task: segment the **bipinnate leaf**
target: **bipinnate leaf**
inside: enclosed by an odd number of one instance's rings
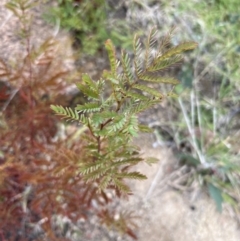
[[[142,62],[142,57],[141,55],[143,50],[142,49],[142,45],[140,39],[136,36],[135,35],[133,47],[134,49],[134,65],[136,76],[140,76],[144,70],[144,66]]]
[[[128,83],[129,84],[133,83],[134,79],[130,64],[131,60],[130,62],[130,56],[129,58],[128,54],[123,51],[122,52],[122,59],[123,71],[125,76]]]
[[[129,194],[131,191],[128,185],[127,185],[123,182],[116,178],[114,178],[113,181],[114,186],[121,192],[127,194]]]
[[[92,118],[93,123],[96,125],[101,124],[110,119],[112,119],[116,117],[117,117],[117,113],[112,111],[103,111],[100,113],[95,113],[93,114],[91,120]]]
[[[88,74],[83,74],[82,77],[82,81],[90,87],[88,88],[90,88],[97,92],[97,88],[98,89],[96,84],[91,78]]]
[[[77,111],[75,109],[74,111],[69,107],[65,107],[65,108],[59,105],[51,105],[50,108],[58,115],[65,119],[69,120],[76,121],[80,119]]]
[[[75,110],[79,113],[87,113],[98,112],[102,109],[101,105],[97,104],[99,103],[93,103],[95,102],[91,103],[92,102],[81,105],[80,104],[75,107]]]
[[[197,47],[197,43],[192,41],[190,42],[186,42],[179,44],[176,46],[171,48],[158,57],[158,60],[163,59],[161,60],[169,58],[173,56],[175,56],[182,53],[186,51],[195,49]]]
[[[157,58],[153,61],[152,65],[149,66],[147,70],[151,72],[157,72],[166,70],[171,67],[182,62],[183,58],[181,55],[173,55],[173,56],[166,58],[160,58],[162,57]]]
[[[127,117],[124,115],[118,115],[113,121],[107,128],[110,134],[111,133],[116,133],[116,131],[118,131],[122,129],[127,121]]]
[[[141,90],[144,92],[146,92],[154,96],[155,97],[159,98],[160,99],[164,98],[163,97],[163,96],[160,92],[153,88],[151,88],[145,85],[137,84],[133,86],[135,87],[134,88]]]
[[[141,75],[139,78],[142,80],[151,82],[156,83],[162,83],[167,84],[176,85],[180,83],[179,80],[178,80],[173,77],[165,77],[159,76],[152,74],[146,73],[148,74]]]
[[[99,99],[99,95],[98,91],[93,89],[89,88],[89,86],[78,83],[76,85],[79,90],[86,96],[91,98],[94,99],[98,100]]]
[[[115,174],[115,177],[120,178],[134,179],[143,180],[147,179],[148,178],[144,175],[138,172],[130,172],[128,173],[119,173]]]
[[[154,46],[157,42],[156,36],[157,32],[156,28],[152,28],[148,36],[146,45],[145,46],[146,50],[145,51],[145,69],[149,69],[147,68],[149,67],[151,63],[153,58],[152,54],[152,50],[156,47]]]
[[[138,132],[138,120],[136,116],[134,115],[132,115],[129,119],[127,126],[125,129],[124,131],[123,129],[123,133],[127,133],[131,135],[132,136],[137,136]]]
[[[107,190],[105,189],[109,186],[107,185],[110,185],[112,177],[110,176],[112,175],[105,175],[100,181],[98,187],[100,192],[102,190]]]
[[[105,43],[106,50],[107,50],[110,63],[111,71],[111,72],[113,76],[114,77],[117,70],[117,61],[116,57],[115,48],[111,40],[109,38]]]
[[[122,166],[129,165],[127,166],[135,165],[140,162],[144,160],[143,159],[139,157],[130,157],[119,161],[117,161],[113,163],[112,162],[112,166]]]

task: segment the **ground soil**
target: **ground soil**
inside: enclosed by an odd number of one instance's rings
[[[220,241],[227,240],[236,241],[240,239],[240,232],[238,224],[226,209],[220,214],[216,209],[215,203],[206,193],[197,186],[190,191],[181,191],[173,186],[174,181],[168,182],[167,180],[174,172],[176,173],[177,161],[173,154],[172,150],[165,147],[161,147],[153,148],[152,135],[144,135],[135,141],[142,149],[145,156],[153,156],[159,158],[159,162],[151,166],[144,164],[138,168],[148,176],[148,180],[143,182],[138,182],[133,185],[134,194],[126,205],[127,207],[131,206],[140,216],[138,233],[140,241],[194,241]]]

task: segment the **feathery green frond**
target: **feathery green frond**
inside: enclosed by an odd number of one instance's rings
[[[109,132],[109,133],[118,131],[122,129],[127,121],[127,117],[124,115],[119,115],[115,118],[114,118],[113,122],[109,125],[108,124],[107,128]]]
[[[171,48],[158,57],[159,60],[162,59],[170,58],[171,57],[182,53],[186,51],[195,49],[197,46],[196,42],[186,42],[182,43],[176,46]]]
[[[144,159],[137,157],[135,158],[128,158],[123,160],[117,161],[111,164],[111,165],[116,167],[117,166],[132,165],[134,165],[142,161]]]
[[[89,181],[93,181],[102,177],[106,174],[107,174],[109,170],[106,165],[105,167],[104,165],[104,167],[96,169],[95,171],[89,172],[89,173],[84,175],[83,177],[87,182]]]
[[[126,94],[126,96],[134,100],[135,101],[147,101],[149,98],[141,94],[139,94],[133,91],[128,91]]]
[[[141,102],[138,103],[130,109],[130,113],[132,114],[136,114],[135,115],[140,113],[150,108],[155,105],[155,104],[159,102],[158,100],[149,100],[143,103]]]
[[[162,57],[156,58],[153,62],[153,63],[147,70],[151,72],[157,71],[161,71],[166,70],[170,67],[174,67],[173,66],[182,62],[183,58],[181,55],[175,55],[168,58],[160,58]]]
[[[105,43],[106,50],[107,50],[110,63],[111,71],[112,75],[115,76],[116,76],[117,68],[118,63],[116,57],[115,48],[111,40],[109,38]]]
[[[152,52],[157,41],[156,39],[156,35],[157,33],[156,28],[152,28],[149,34],[146,45],[145,56],[145,69],[147,69],[150,65],[152,61],[153,58],[152,53]]]
[[[163,96],[160,92],[153,88],[147,86],[145,85],[138,84],[134,85],[134,88],[137,89],[142,90],[140,91],[146,92],[154,96],[155,97],[160,98],[158,99],[162,99],[163,97]]]
[[[82,105],[78,104],[76,108],[75,106],[75,110],[79,113],[86,113],[99,112],[102,108],[102,106],[97,103],[93,102],[94,103],[89,102],[91,103],[87,103]]]
[[[99,190],[102,191],[100,190],[105,190],[110,184],[112,179],[111,175],[108,174],[104,176],[100,181],[98,185]]]
[[[81,120],[80,119],[79,115],[77,111],[73,111],[70,107],[65,107],[65,108],[59,105],[51,105],[50,108],[58,115],[65,119],[75,121]]]
[[[80,166],[80,170],[81,174],[86,175],[84,174],[88,174],[97,170],[104,167],[105,166],[104,163],[100,162],[102,161],[97,161],[95,162],[87,163],[83,165]]]
[[[93,114],[91,120],[92,118],[93,123],[96,125],[104,123],[106,120],[111,119],[117,117],[117,113],[112,111],[104,111],[100,113],[95,113]]]
[[[98,100],[99,98],[99,94],[97,90],[89,88],[89,86],[78,83],[76,85],[79,90],[86,96],[91,98],[94,99]]]
[[[116,178],[114,178],[113,181],[114,186],[121,192],[127,194],[129,194],[131,191],[129,187],[130,186],[128,186],[123,182]]]
[[[155,27],[153,28],[152,28],[149,34],[148,39],[148,44],[151,49],[154,49],[156,44],[157,44],[157,40],[156,36],[158,31],[157,30]]]
[[[138,120],[136,116],[134,115],[132,115],[129,119],[129,120],[125,129],[124,131],[123,129],[123,133],[127,133],[133,136],[137,136],[138,132]]]
[[[146,74],[140,76],[141,81],[142,80],[151,82],[156,83],[162,83],[167,84],[176,85],[180,83],[179,80],[178,80],[173,77],[157,76],[159,75],[153,74],[146,73]]]
[[[171,43],[172,36],[173,30],[173,29],[161,39],[158,49],[157,54],[156,56],[160,56],[159,55],[164,53],[166,50],[167,49],[170,47]]]
[[[89,87],[90,88],[96,92],[98,91],[98,87],[96,83],[97,82],[94,82],[88,74],[83,74],[82,77],[82,81],[88,85]]]
[[[130,172],[128,173],[119,173],[115,174],[115,177],[120,178],[124,178],[133,179],[144,180],[148,178],[144,175],[138,172]]]
[[[141,56],[143,52],[142,47],[142,45],[140,40],[137,36],[137,34],[134,39],[134,45],[133,43],[134,53],[134,64],[136,76],[137,76],[141,75],[144,70],[144,67],[142,61],[142,56]]]
[[[130,59],[128,55],[128,54],[123,51],[122,52],[122,62],[124,75],[129,85],[130,84],[132,83],[134,79],[132,71],[130,65]]]

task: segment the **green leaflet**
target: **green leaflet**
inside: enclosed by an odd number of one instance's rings
[[[109,170],[107,166],[104,167],[100,168],[99,168],[94,171],[88,173],[83,176],[83,178],[87,181],[93,181],[104,176],[107,172],[108,173]]]
[[[144,103],[140,102],[135,106],[131,106],[133,107],[130,109],[130,111],[132,114],[137,114],[141,112],[145,111],[145,110],[150,108],[157,103],[159,103],[159,101],[157,100],[149,100]]]
[[[166,70],[170,67],[174,66],[176,64],[180,63],[183,59],[181,55],[176,55],[166,58],[162,58],[160,57],[154,60],[153,64],[150,66],[149,66],[147,70],[150,71],[162,71]]]
[[[98,91],[92,89],[85,85],[78,83],[76,85],[79,90],[86,96],[97,100],[99,99],[99,95]]]
[[[115,177],[120,178],[124,178],[133,179],[144,180],[148,178],[144,175],[138,172],[130,172],[128,173],[119,173],[115,174]]]
[[[87,103],[83,105],[77,105],[77,107],[75,107],[75,109],[77,112],[84,113],[89,113],[96,112],[100,111],[102,107],[97,103],[93,103],[89,102],[91,103]]]
[[[92,116],[92,120],[95,125],[101,124],[105,122],[106,120],[111,119],[117,116],[117,113],[115,112],[108,111],[104,111],[100,113],[94,113]]]
[[[134,165],[138,163],[144,159],[138,157],[136,158],[130,158],[122,160],[112,163],[112,166],[117,166],[130,165]]]
[[[134,79],[132,71],[130,67],[130,59],[128,55],[129,54],[126,54],[123,50],[122,52],[122,62],[124,75],[126,79],[129,84],[133,83]]]
[[[163,95],[156,90],[145,85],[137,84],[133,86],[135,87],[134,88],[141,90],[161,99],[163,98]]]
[[[163,59],[169,58],[176,55],[180,54],[186,51],[195,49],[197,47],[197,43],[195,42],[189,41],[191,42],[185,42],[180,44],[176,46],[171,48],[165,52],[165,53],[160,56],[159,56],[158,60]]]
[[[111,175],[107,174],[109,175],[104,176],[100,181],[99,185],[98,186],[99,190],[105,190],[108,186],[110,183],[112,179]]]
[[[156,28],[152,28],[149,34],[146,45],[145,46],[146,50],[145,51],[145,69],[147,69],[151,64],[153,57],[151,53],[152,49],[154,49],[155,45],[157,41],[156,39],[156,35],[157,33]]]
[[[129,90],[126,94],[127,97],[131,98],[136,101],[147,101],[149,98],[141,94],[135,93],[137,92],[130,91]]]
[[[58,115],[62,116],[62,118],[66,118],[64,119],[75,121],[80,119],[79,114],[78,116],[78,112],[74,111],[70,108],[69,107],[65,107],[65,108],[59,105],[51,105],[50,108]]]
[[[142,64],[142,59],[141,55],[143,50],[142,49],[142,45],[139,38],[136,37],[138,36],[135,36],[134,41],[133,47],[134,49],[134,53],[135,57],[134,58],[134,62],[135,72],[137,76],[140,76],[144,70],[143,63]]]
[[[97,170],[104,167],[104,164],[101,162],[99,161],[97,162],[85,164],[80,167],[80,170],[82,174],[88,174]]]
[[[179,84],[179,80],[176,79],[172,77],[166,77],[158,76],[151,74],[147,74],[149,73],[142,75],[139,77],[141,80],[152,82],[155,83],[162,83],[175,85]]]
[[[156,38],[157,32],[158,32],[156,28],[152,28],[150,32],[148,37],[148,41],[147,46],[148,46],[152,49],[156,47],[155,46],[157,43],[157,36]]]
[[[127,117],[124,115],[118,115],[113,121],[110,125],[107,126],[108,131],[109,133],[118,131],[123,128],[125,124],[127,121]]]
[[[126,193],[124,194],[128,194],[130,193],[130,189],[129,186],[128,186],[124,183],[116,178],[114,178],[113,181],[114,184],[117,189],[121,192]]]
[[[109,38],[105,43],[106,51],[107,49],[110,64],[111,68],[111,72],[114,77],[117,71],[117,61],[116,57],[115,48],[111,40]]]
[[[132,115],[129,119],[129,120],[124,130],[123,129],[123,133],[128,133],[132,136],[137,136],[138,132],[138,120],[136,116]]]
[[[88,74],[83,74],[82,76],[82,80],[93,92],[97,93],[97,97],[99,94],[98,88],[99,90],[98,83],[96,82],[94,82]]]

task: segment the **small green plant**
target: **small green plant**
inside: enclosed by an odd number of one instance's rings
[[[86,95],[89,101],[82,105],[78,105],[73,109],[55,105],[51,106],[55,113],[70,121],[75,121],[87,127],[87,133],[81,138],[85,141],[83,154],[79,159],[79,168],[77,171],[87,183],[92,182],[97,183],[98,191],[101,192],[108,188],[114,188],[118,194],[129,194],[130,190],[124,179],[139,179],[141,180],[146,178],[143,174],[129,170],[134,166],[141,161],[143,161],[139,154],[139,149],[131,144],[132,138],[137,135],[139,131],[143,132],[150,131],[148,127],[140,124],[137,117],[139,113],[162,101],[165,96],[174,96],[172,90],[165,95],[158,90],[160,84],[168,84],[174,86],[180,82],[176,78],[160,74],[165,70],[173,66],[182,60],[181,54],[196,47],[196,42],[186,42],[170,48],[170,34],[161,40],[159,45],[156,36],[157,32],[154,28],[150,33],[147,41],[143,50],[140,38],[134,38],[134,58],[132,62],[127,52],[122,51],[121,60],[117,59],[114,47],[110,39],[105,44],[108,53],[111,69],[110,71],[104,71],[101,79],[97,81],[93,81],[88,74],[83,74],[81,82],[77,84],[78,89]],[[106,96],[106,88],[110,89],[110,93]],[[151,86],[147,85],[148,82]]]

